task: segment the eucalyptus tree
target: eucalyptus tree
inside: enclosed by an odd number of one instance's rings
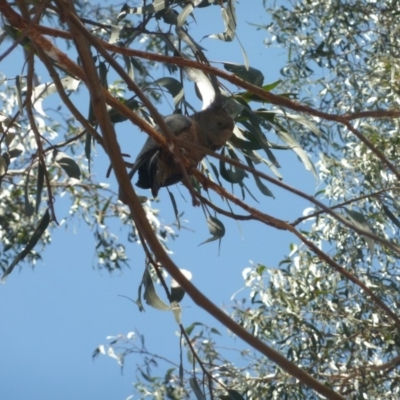
[[[151,353],[128,333],[98,347],[93,355],[108,354],[122,363],[132,352],[144,355],[135,389],[144,397],[165,398],[297,399],[392,398],[398,396],[399,291],[398,256],[398,157],[397,36],[395,2],[334,1],[330,2],[295,2],[281,6],[263,1],[273,21],[268,25],[247,28],[266,30],[266,45],[280,45],[289,54],[279,82],[265,82],[264,71],[250,65],[243,47],[243,66],[224,61],[222,69],[214,66],[192,31],[191,19],[206,24],[199,11],[202,7],[222,15],[225,31],[208,36],[226,42],[235,41],[237,21],[235,0],[155,1],[135,8],[126,3],[108,7],[99,2],[55,1],[0,3],[4,23],[2,60],[11,60],[17,50],[23,53],[19,75],[2,75],[1,108],[0,204],[1,266],[4,282],[18,264],[24,268],[40,259],[40,247],[50,245],[53,230],[79,216],[90,226],[95,237],[99,265],[113,271],[127,264],[125,248],[130,241],[142,244],[144,271],[136,302],[140,310],[148,306],[174,313],[190,364],[171,365],[163,377],[154,376],[151,367],[162,355]],[[121,124],[130,123],[145,131],[181,169],[185,190],[193,205],[202,207],[212,237],[205,242],[223,240],[227,218],[267,226],[269,231],[284,230],[293,236],[288,253],[275,267],[261,261],[243,270],[245,295],[236,294],[229,317],[190,283],[190,273],[179,269],[168,255],[169,238],[175,237],[180,226],[181,204],[168,192],[177,222],[172,225],[161,224],[151,199],[137,196],[126,170],[135,166],[124,157],[116,132]],[[176,114],[193,114],[187,81],[191,81],[205,109],[218,97],[235,122],[234,133],[220,153],[174,136],[154,105],[162,102],[166,91],[171,96]],[[182,326],[180,303],[185,293],[244,342],[240,363],[220,348],[219,332],[201,322]],[[306,169],[320,179],[320,191],[311,194],[285,184],[279,171],[278,150],[295,153]],[[265,213],[253,198],[273,195],[276,186],[307,201],[310,206],[292,222]],[[96,178],[94,150],[107,159],[118,183],[114,188]],[[58,221],[58,204],[66,193],[69,197],[69,217]],[[196,169],[186,156],[192,148],[208,155]],[[116,236],[113,225],[125,226],[126,238]],[[173,277],[171,289],[165,284],[165,271]],[[49,95],[61,104],[55,108],[46,102]],[[87,116],[75,105],[86,100]],[[158,296],[164,290],[168,304]]]

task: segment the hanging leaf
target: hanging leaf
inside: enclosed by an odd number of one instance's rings
[[[221,221],[220,221],[215,217],[210,216],[207,220],[209,231],[212,236],[212,237],[201,243],[199,246],[204,244],[209,243],[222,238],[225,234],[225,228]]]
[[[273,194],[269,189],[261,180],[259,176],[255,174],[253,174],[254,179],[258,188],[261,192],[263,194],[270,197],[275,198]],[[249,166],[250,167],[254,169],[254,165],[251,159],[247,154],[246,156],[246,160]]]
[[[31,201],[29,193],[29,182],[30,172],[29,170],[25,181],[24,192],[25,213],[27,217],[28,217],[32,216],[35,210],[35,209]]]
[[[305,117],[302,115],[288,113],[281,110],[275,110],[273,111],[274,115],[281,115],[294,121],[306,127],[318,137],[322,137],[324,136],[317,126],[312,122],[309,116]],[[266,111],[261,113],[267,114],[270,112]]]
[[[345,209],[345,210],[350,218],[351,222],[358,228],[366,231],[370,233],[373,233],[369,226],[367,221],[364,216],[364,215],[359,212],[352,210]],[[367,244],[371,255],[373,254],[374,250],[375,243],[374,240],[369,237],[362,235],[361,236],[363,237]]]
[[[106,88],[108,88],[108,82],[107,78],[108,72],[107,64],[103,62],[100,62],[99,65],[98,70],[99,68],[99,74],[101,85]]]
[[[6,173],[8,169],[8,164],[5,157],[4,156],[0,156],[0,178],[2,178]]]
[[[254,101],[256,102],[269,103],[269,101],[255,94],[245,91],[247,92],[242,92],[237,94],[235,97],[239,97],[243,99],[247,102]],[[279,85],[282,81],[283,80],[278,80],[274,82],[273,83],[262,86],[262,89],[267,92],[271,91]]]
[[[215,90],[212,83],[207,75],[203,71],[193,68],[185,67],[184,69],[187,74],[189,79],[195,83],[195,87],[197,96],[202,100],[203,104],[203,109],[207,107],[207,106],[211,104],[215,97]]]
[[[19,75],[17,75],[16,80],[17,98],[18,105],[20,114],[23,115],[23,108],[22,91],[23,78]]]
[[[44,181],[45,167],[41,164],[43,163],[39,162],[38,169],[37,185],[36,196],[35,212],[38,213],[39,208],[41,201],[41,197],[43,186]]]
[[[189,379],[189,382],[194,394],[195,394],[197,400],[206,400],[206,398],[202,391],[201,390],[195,377],[193,377]]]
[[[123,122],[127,120],[127,117],[121,114],[113,108],[108,111],[108,112],[112,123],[116,123]],[[120,97],[119,101],[125,105],[127,107],[132,110],[137,110],[141,107],[139,107],[139,103],[133,98],[126,100]]]
[[[172,302],[176,302],[178,303],[183,299],[185,292],[184,290],[175,279],[172,279],[171,284],[171,289],[170,294],[171,292],[170,300],[172,304]],[[180,271],[188,280],[192,280],[192,275],[190,271],[184,269],[180,269]]]
[[[220,159],[220,173],[223,178],[227,181],[231,183],[238,183],[242,181],[246,175],[246,173],[243,169],[230,164]],[[233,150],[229,149],[229,154],[232,159],[236,161],[240,161],[236,154]],[[223,149],[222,155],[226,156],[225,146]]]
[[[131,80],[134,80],[134,64],[133,62],[134,58],[126,55],[123,55],[123,57],[125,64],[126,70]]]
[[[236,149],[237,148],[244,150],[257,150],[261,148],[260,144],[257,142],[253,140],[244,140],[234,135],[230,138],[230,143],[232,143]]]
[[[121,27],[120,27],[117,25],[111,25],[111,33],[109,41],[110,44],[114,44],[118,42],[120,38]]]
[[[57,89],[54,83],[45,83],[35,87],[32,93],[32,103],[36,111],[43,116],[47,116],[43,110],[42,105],[43,100],[48,96],[57,92]],[[76,91],[81,81],[70,76],[66,76],[60,80],[62,85],[65,90],[72,91]]]
[[[221,396],[221,400],[244,400],[244,398],[240,393],[235,390],[231,389],[227,389],[228,395],[225,395]]]
[[[127,14],[139,14],[137,15],[153,13],[163,10],[167,6],[168,2],[168,0],[154,0],[152,3],[147,5],[143,7],[129,7],[128,4],[124,4],[120,12],[117,17],[117,20],[121,20],[127,16]]]
[[[177,224],[178,229],[180,229],[181,228],[179,214],[176,201],[175,200],[173,193],[170,191],[168,187],[167,186],[167,190],[172,204]]]
[[[66,172],[69,177],[77,179],[80,179],[81,172],[79,167],[75,160],[74,160],[70,157],[64,153],[57,150],[54,150],[53,155],[55,162]]]
[[[279,128],[280,127],[276,127],[275,131],[279,138],[291,147],[291,148],[298,156],[303,163],[305,167],[309,172],[310,170],[316,179],[317,179],[317,174],[314,165],[311,161],[306,152],[302,149],[300,145],[289,133],[284,130]]]
[[[39,222],[34,232],[26,246],[16,257],[9,267],[5,271],[1,279],[1,282],[4,282],[6,277],[11,273],[16,265],[26,257],[29,253],[35,246],[47,228],[50,221],[50,216],[48,208],[45,213]]]
[[[224,22],[225,30],[223,33],[208,35],[209,38],[222,40],[228,42],[232,41],[235,37],[237,24],[236,19],[236,14],[234,2],[236,0],[227,0],[227,6],[221,8],[221,12],[223,21]]]
[[[400,228],[400,222],[399,220],[391,211],[384,203],[381,203],[383,209],[385,213],[392,222],[399,228]]]
[[[89,172],[90,174],[91,166],[91,149],[92,139],[92,135],[88,133],[86,133],[85,138],[85,145],[84,149],[86,158],[88,161],[88,166]]]
[[[9,158],[15,158],[22,154],[24,151],[24,146],[20,143],[14,147],[14,146],[9,149],[8,152]]]
[[[181,320],[181,315],[182,311],[181,307],[178,302],[174,301],[170,303],[172,304],[171,305],[170,308],[174,316],[174,318],[177,324],[180,325],[181,325],[182,321]]]
[[[174,105],[177,106],[182,100],[184,95],[184,91],[183,86],[179,81],[173,78],[169,77],[165,77],[156,80],[155,83],[166,88],[168,91],[173,97]]]
[[[223,65],[226,70],[233,73],[240,78],[252,84],[257,86],[261,86],[264,80],[264,76],[261,71],[252,67],[246,67],[245,65],[241,65],[232,63],[226,63],[226,61]]]
[[[179,14],[178,18],[177,19],[177,25],[178,27],[182,27],[185,24],[186,20],[193,10],[201,0],[194,0],[188,3]]]
[[[172,308],[164,302],[157,294],[150,274],[146,267],[143,277],[142,283],[144,287],[144,292],[143,296],[147,304],[157,309],[162,311],[166,311]]]

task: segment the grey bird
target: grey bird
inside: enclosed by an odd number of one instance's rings
[[[225,110],[220,102],[214,102],[206,109],[190,116],[186,116],[179,114],[173,114],[168,116],[164,119],[167,126],[172,134],[178,137],[213,151],[220,149],[230,138],[233,132],[234,126],[234,121]],[[181,166],[175,160],[172,154],[166,149],[161,146],[153,139],[149,137],[137,157],[134,166],[129,175],[131,179],[135,173],[138,172],[138,177],[137,186],[144,189],[151,189],[153,197],[157,196],[160,187],[170,186],[181,181],[183,177]],[[182,147],[181,151],[190,161],[190,168],[196,168],[198,164],[205,156],[204,152],[187,147]],[[164,133],[157,127],[157,130],[162,134]]]

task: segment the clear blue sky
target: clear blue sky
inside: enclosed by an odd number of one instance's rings
[[[138,330],[145,335],[149,351],[165,355],[178,363],[179,357],[179,341],[176,335],[177,327],[171,314],[146,307],[146,313],[140,313],[135,305],[119,295],[135,298],[143,270],[144,256],[138,245],[129,244],[130,267],[111,275],[105,271],[95,269],[94,239],[84,223],[76,222],[66,230],[62,227],[54,230],[53,242],[43,254],[43,262],[39,262],[33,271],[25,265],[20,272],[18,267],[0,289],[0,399],[11,400],[34,399],[81,400],[124,399],[132,393],[132,383],[135,378],[135,355],[128,359],[123,376],[114,360],[103,356],[92,362],[91,353],[100,344],[107,343],[106,336]],[[197,246],[210,235],[201,209],[184,202],[175,187],[174,192],[193,232],[186,230],[181,231],[176,241],[170,244],[173,259],[180,267],[192,270],[194,283],[218,305],[228,304],[232,294],[243,286],[242,271],[252,261],[274,266],[288,250],[289,243],[294,240],[289,235],[252,222],[241,224],[222,218],[227,230],[218,255],[218,242]],[[263,24],[268,21],[260,0],[250,2],[242,1],[237,5],[238,35],[248,53],[250,64],[264,72],[266,84],[279,79],[279,71],[285,60],[284,50],[268,49],[263,45],[264,33],[248,25],[248,22]],[[272,186],[276,200],[258,195],[260,209],[269,214],[288,220],[300,215],[307,204]],[[292,154],[281,151],[278,155],[285,182],[313,193],[316,183],[311,174],[305,171],[300,161]],[[243,63],[241,51],[237,41],[227,44],[205,38],[202,43],[208,50],[208,59]],[[198,29],[191,31],[196,41],[208,34],[222,32],[223,28],[217,6],[200,10],[196,16]],[[198,320],[209,323],[225,333],[225,329],[199,309],[186,297],[182,303],[184,326]],[[161,202],[157,205],[166,221],[172,221],[171,206],[164,189],[161,194]],[[106,167],[95,161],[95,171],[100,180],[104,181]],[[57,200],[56,208],[60,220],[67,212],[61,200]],[[12,67],[8,58],[0,68],[6,74]],[[134,137],[145,136],[138,132]],[[5,48],[4,43],[0,49],[2,53]]]

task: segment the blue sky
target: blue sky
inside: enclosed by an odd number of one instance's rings
[[[113,274],[95,268],[96,264],[93,238],[85,224],[76,221],[66,229],[62,227],[54,230],[53,243],[43,252],[43,262],[39,262],[33,270],[25,265],[21,270],[17,268],[0,289],[0,399],[14,400],[31,399],[124,399],[132,393],[132,383],[135,378],[136,355],[128,359],[122,376],[116,361],[104,356],[93,361],[91,355],[98,345],[107,343],[106,337],[137,330],[146,336],[146,343],[150,351],[164,355],[179,362],[179,340],[176,334],[177,327],[171,314],[146,307],[146,313],[140,313],[135,305],[119,295],[135,298],[143,270],[145,256],[137,244],[129,244],[130,267]],[[175,187],[175,195],[192,231],[182,229],[177,240],[169,244],[174,253],[172,257],[179,267],[189,269],[193,274],[193,282],[216,303],[222,306],[227,305],[232,294],[243,286],[242,271],[252,261],[274,266],[288,251],[289,243],[294,240],[290,235],[253,222],[239,223],[221,218],[227,231],[218,253],[218,242],[197,246],[210,236],[201,208],[193,208],[189,202],[184,202]],[[268,21],[260,1],[253,1],[251,9],[245,0],[237,5],[238,35],[248,53],[250,64],[264,73],[266,84],[280,79],[279,71],[285,60],[284,50],[266,48],[263,44],[264,32],[258,31],[247,23],[263,24]],[[299,216],[308,204],[272,186],[276,200],[257,194],[260,210],[288,221]],[[281,164],[284,181],[310,193],[314,192],[316,181],[306,170],[296,156],[288,152],[279,152],[277,156]],[[238,41],[227,44],[205,38],[202,43],[208,50],[208,59],[244,63]],[[217,7],[209,7],[196,14],[198,28],[191,31],[196,41],[211,33],[223,32],[223,27]],[[196,321],[208,323],[225,333],[224,328],[195,306],[186,296],[182,303],[184,326]],[[174,218],[166,191],[162,190],[161,202],[156,205],[167,222]],[[100,155],[94,166],[98,179],[105,181],[105,168]],[[56,209],[59,219],[67,212],[61,200],[56,200]],[[9,57],[0,68],[6,74],[13,66]],[[135,137],[143,141],[145,136],[136,129]],[[114,186],[116,182],[112,177],[109,181]],[[4,43],[0,50],[5,51]]]

